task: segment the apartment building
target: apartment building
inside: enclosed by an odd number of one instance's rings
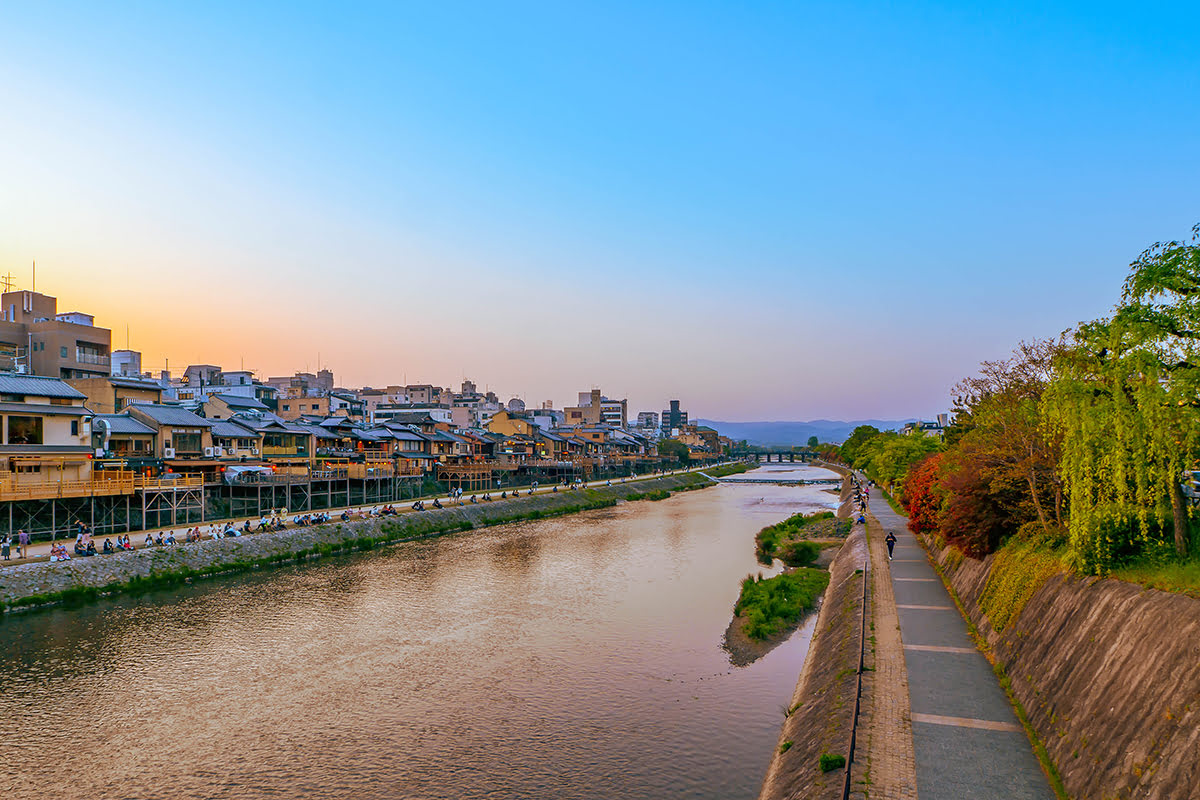
[[[0,369],[62,379],[109,376],[110,371],[111,330],[94,326],[94,316],[78,312],[57,312],[57,298],[37,292],[20,290],[0,293]]]

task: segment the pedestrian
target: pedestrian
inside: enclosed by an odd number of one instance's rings
[[[10,553],[12,541],[10,533],[5,533],[3,538],[0,542],[0,555],[5,561],[10,560]]]
[[[889,531],[885,539],[888,548],[889,560],[892,560],[894,547],[897,541],[897,538],[893,532]]]
[[[19,557],[24,558],[28,558],[28,548],[30,541],[30,535],[23,529],[18,530]]]

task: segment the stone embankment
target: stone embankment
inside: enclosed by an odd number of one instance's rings
[[[995,556],[975,561],[927,539],[925,544],[998,663],[1007,673],[1011,686],[1072,797],[1173,799],[1200,798],[1200,621],[1200,600],[1110,579],[1081,578],[1058,573],[1040,585],[1016,615],[998,632],[980,606],[986,591],[998,592]]]
[[[830,583],[825,593],[814,632],[796,689],[791,701],[779,740],[760,793],[760,800],[781,800],[785,798],[841,798],[844,771],[840,769],[822,772],[819,761],[822,754],[845,754],[851,730],[861,642],[861,621],[867,544],[864,526],[855,526],[830,565]]]
[[[690,473],[576,491],[562,491],[512,499],[404,513],[390,517],[368,518],[238,537],[156,547],[59,562],[37,562],[0,569],[0,606],[9,609],[73,600],[84,600],[104,595],[250,569],[332,553],[521,520],[554,516],[608,506],[634,495],[660,490],[678,491],[715,485],[712,480]]]

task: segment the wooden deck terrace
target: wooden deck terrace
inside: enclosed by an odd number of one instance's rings
[[[18,479],[16,475],[7,475],[0,477],[0,501],[12,501],[121,495],[132,495],[135,489],[135,476],[133,472],[111,470],[94,475],[89,480],[36,480]]]

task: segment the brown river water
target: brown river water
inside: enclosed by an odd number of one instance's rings
[[[753,559],[756,531],[797,511],[832,506],[833,496],[811,487],[726,485],[552,520],[515,524],[202,583],[84,606],[7,616],[0,624],[0,798],[20,798],[751,798],[757,793],[806,653],[813,622],[749,668],[733,668],[720,644],[743,576],[763,570]],[[755,471],[795,475],[782,464]]]

